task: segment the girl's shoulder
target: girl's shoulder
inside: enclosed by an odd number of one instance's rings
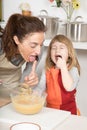
[[[78,85],[80,78],[79,71],[78,73],[78,68],[76,67],[72,67],[69,72],[70,72],[71,75],[73,79],[73,84],[70,91],[74,90]]]
[[[80,76],[78,70],[78,68],[76,67],[72,67],[69,71],[72,76],[75,77],[79,78]]]
[[[75,67],[72,67],[69,71],[73,73],[77,72],[76,73],[78,72],[78,68],[74,66]]]

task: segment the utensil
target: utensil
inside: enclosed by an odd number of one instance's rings
[[[23,94],[29,94],[29,95],[33,93],[31,92],[33,92],[31,87],[29,87],[29,85],[25,83],[20,83],[18,87],[20,88],[20,93]]]

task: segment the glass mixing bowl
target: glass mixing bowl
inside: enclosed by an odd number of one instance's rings
[[[32,90],[31,92],[31,89],[27,89],[22,87],[23,88],[18,87],[16,88],[14,88],[13,91],[12,90],[10,97],[11,95],[11,98],[12,104],[15,110],[20,113],[25,114],[35,114],[41,111],[45,103],[47,94],[45,92],[41,94],[40,92],[35,90],[36,91]]]

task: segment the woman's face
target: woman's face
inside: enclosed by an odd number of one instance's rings
[[[68,50],[67,46],[63,43],[59,42],[56,42],[52,44],[51,49],[51,57],[52,61],[56,64],[57,61],[59,57],[63,58],[63,60],[64,58],[67,63],[68,57]]]
[[[44,32],[37,32],[35,33],[34,33],[27,35],[23,38],[22,42],[19,41],[17,36],[14,36],[15,43],[17,44],[19,53],[20,53],[26,62],[33,62],[40,53],[41,47],[43,43],[44,39]]]

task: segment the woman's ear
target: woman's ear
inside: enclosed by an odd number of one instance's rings
[[[15,36],[13,38],[16,44],[18,45],[20,43],[18,38],[19,37]]]

